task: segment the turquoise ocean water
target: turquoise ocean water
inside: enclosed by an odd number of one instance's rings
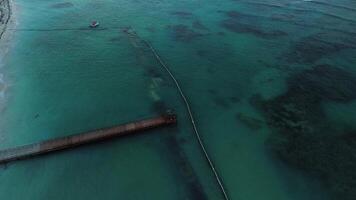
[[[352,199],[356,193],[356,174],[352,171],[356,165],[356,2],[352,0],[312,0],[308,1],[292,0],[204,0],[177,1],[167,0],[31,0],[13,0],[16,25],[8,31],[12,36],[7,43],[6,55],[2,57],[0,90],[6,90],[1,102],[3,108],[0,115],[0,149],[17,146],[157,115],[170,108],[178,114],[179,125],[142,134],[9,164],[0,168],[0,198],[9,200],[26,199],[36,200],[47,199],[219,199],[223,198],[195,138],[185,107],[173,83],[152,54],[140,39],[149,41],[175,74],[190,101],[201,135],[232,200]],[[93,19],[101,22],[99,30],[88,30],[88,25]],[[121,30],[129,28],[135,31],[140,38],[130,37]]]

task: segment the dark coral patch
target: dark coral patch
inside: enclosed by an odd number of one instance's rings
[[[324,39],[322,35],[317,34],[311,36],[305,37],[293,44],[292,48],[290,50],[285,56],[288,62],[299,63],[312,63],[320,59],[325,56],[327,56],[345,49],[356,48],[349,44],[339,41],[334,41],[328,38]]]
[[[225,33],[223,32],[218,32],[217,35],[221,36],[225,36]]]
[[[174,11],[176,12],[171,12],[171,15],[174,15],[179,17],[183,19],[187,19],[192,18],[193,14],[191,12],[181,11]]]
[[[224,12],[227,17],[228,15],[228,18],[223,20],[220,22],[220,26],[230,31],[237,33],[244,33],[251,34],[257,37],[265,38],[266,39],[270,39],[274,38],[288,35],[286,32],[278,30],[265,30],[261,27],[257,25],[256,20],[257,16],[252,16],[245,14],[240,13],[236,11],[226,11],[228,12]]]
[[[203,57],[207,57],[209,55],[209,51],[207,50],[199,50],[196,52],[198,56]]]
[[[192,27],[199,30],[206,30],[204,31],[209,30],[209,29],[199,21],[197,20],[192,23]]]
[[[240,13],[236,11],[228,11],[224,13],[231,18],[238,19],[247,15]]]
[[[248,24],[242,23],[234,19],[226,19],[228,20],[223,20],[220,25],[228,30],[229,30],[236,33],[246,33],[251,34],[257,37],[265,38],[266,39],[270,39],[274,38],[288,35],[287,33],[279,30],[273,31],[267,31],[263,30],[258,27],[251,24]]]
[[[202,33],[196,32],[187,26],[185,25],[180,24],[180,25],[169,26],[168,28],[171,30],[173,36],[176,41],[185,42],[190,42],[204,35]]]
[[[310,70],[306,70],[294,76],[287,81],[291,90],[296,91],[305,95],[312,96],[316,99],[329,100],[341,102],[348,102],[356,99],[356,79],[354,75],[341,69],[333,67],[329,65],[319,65]]]
[[[111,42],[118,42],[122,40],[122,37],[118,36],[117,37],[113,37],[108,40]]]
[[[52,5],[51,8],[57,8],[55,9],[65,8],[69,8],[74,6],[74,4],[69,2],[64,2],[62,3],[57,3]]]
[[[266,101],[261,104],[261,101],[254,99],[253,104],[257,105],[265,111],[267,118],[271,125],[281,130],[287,129],[295,131],[298,133],[305,131],[309,131],[310,127],[314,126],[315,127],[323,124],[323,120],[319,120],[323,118],[321,103],[325,101],[334,101],[342,103],[349,102],[356,99],[356,77],[353,75],[341,69],[326,65],[318,65],[312,69],[303,71],[294,75],[287,80],[288,86],[287,92],[283,95],[279,96],[272,100]]]
[[[324,136],[318,135],[312,135],[305,133],[295,135],[284,132],[285,136],[276,136],[271,139],[270,148],[276,153],[277,157],[283,161],[288,165],[303,171],[310,176],[318,178],[328,190],[333,200],[353,200],[356,195],[356,191],[355,187],[356,183],[356,173],[354,169],[356,168],[356,157],[354,156],[356,152],[356,131],[351,132],[337,133],[341,136],[330,136],[325,130]]]
[[[219,106],[220,107],[225,109],[229,109],[231,107],[229,103],[225,98],[219,97],[213,97],[212,99],[215,105]]]
[[[328,124],[322,106],[322,101],[334,101],[342,103],[348,102],[356,99],[356,77],[344,70],[327,65],[319,65],[312,69],[303,71],[292,76],[288,80],[288,89],[286,93],[271,100],[265,101],[257,97],[251,99],[251,103],[258,106],[263,112],[270,127],[277,132],[271,136],[267,144],[276,157],[289,166],[303,171],[310,176],[315,177],[323,182],[328,191],[331,191],[331,196],[335,199],[352,200],[356,194],[356,170],[356,156],[356,130],[340,131],[333,128],[332,124]]]
[[[213,50],[209,49],[204,50],[202,49],[197,51],[196,53],[199,57],[203,58],[212,62],[217,62],[222,59],[228,58],[228,57],[232,56],[232,52],[228,50],[231,50],[229,49],[224,49],[214,48]]]
[[[245,125],[252,130],[257,130],[261,129],[263,125],[263,121],[262,121],[258,119],[247,115],[243,113],[240,113],[236,114],[236,116],[237,120],[241,122]]]
[[[202,58],[202,59],[207,60],[213,63],[217,63],[217,64],[222,60],[229,59],[234,56],[234,51],[235,51],[231,46],[231,45],[225,43],[213,44],[202,43],[200,46],[200,50],[199,48],[196,52],[196,56],[197,55]]]
[[[238,103],[242,100],[240,98],[236,97],[230,97],[229,100],[233,103]]]
[[[156,32],[156,28],[152,26],[148,26],[150,27],[146,27],[145,29],[150,32],[152,33]]]

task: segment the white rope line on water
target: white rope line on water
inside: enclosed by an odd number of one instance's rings
[[[206,159],[207,160],[212,171],[220,188],[225,200],[229,200],[229,198],[225,189],[222,181],[206,149],[199,133],[197,129],[195,121],[188,100],[184,94],[182,89],[181,88],[179,83],[173,74],[170,70],[162,60],[152,45],[146,41],[142,39],[143,42],[148,46],[159,62],[160,64],[166,71],[174,82],[186,106],[192,125],[197,139]]]

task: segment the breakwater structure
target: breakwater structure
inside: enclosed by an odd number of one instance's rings
[[[11,15],[11,9],[10,0],[0,0],[0,39],[2,38],[3,34],[4,34],[8,23],[9,23]]]
[[[12,161],[25,159],[30,158],[35,156],[57,151],[71,148],[86,144],[92,143],[105,140],[110,139],[121,136],[129,135],[147,130],[164,126],[173,125],[177,123],[177,119],[176,115],[171,113],[167,113],[157,117],[146,119],[125,124],[116,126],[109,128],[100,129],[84,133],[63,137],[44,141],[37,143],[27,145],[4,150],[0,151],[0,164],[4,164]]]

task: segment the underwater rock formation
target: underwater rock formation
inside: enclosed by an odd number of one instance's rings
[[[225,14],[228,18],[223,20],[220,22],[220,26],[230,31],[237,33],[245,33],[254,35],[254,36],[263,38],[268,39],[272,39],[274,38],[288,35],[287,33],[279,30],[263,30],[263,28],[257,25],[256,20],[258,17],[240,13],[236,11],[226,11]]]
[[[172,12],[169,14],[177,16],[183,19],[188,19],[192,17],[194,15],[190,12],[182,11],[174,11],[176,12]]]
[[[325,56],[327,56],[345,49],[356,48],[349,44],[339,41],[335,41],[329,38],[323,38],[326,36],[316,34],[306,37],[305,37],[294,43],[290,50],[285,56],[288,62],[297,63],[312,63],[320,59]]]
[[[263,111],[269,126],[276,131],[268,140],[267,145],[273,154],[287,165],[293,168],[301,170],[310,176],[319,179],[331,194],[332,199],[345,200],[352,200],[356,195],[356,130],[337,131],[328,123],[321,104],[326,101],[332,101],[342,103],[349,102],[356,99],[356,77],[344,70],[327,65],[319,65],[309,70],[305,70],[290,77],[288,81],[288,92],[271,100],[263,100],[256,96],[250,101]]]
[[[223,32],[218,32],[217,35],[221,36],[225,36],[225,33]]]
[[[258,37],[269,39],[282,36],[286,36],[288,34],[282,31],[269,31],[271,32],[264,31],[255,26],[248,24],[241,23],[235,20],[229,19],[228,19],[221,22],[221,26],[233,32],[238,33],[246,33],[251,34]]]
[[[217,44],[211,44],[201,43],[198,50],[197,49],[196,54],[200,57],[213,63],[217,63],[222,60],[227,60],[234,56],[234,50],[231,46],[231,45],[223,43]]]
[[[238,120],[244,124],[245,125],[252,130],[257,130],[261,129],[263,125],[263,121],[260,120],[256,118],[250,116],[243,113],[237,113],[236,116],[237,120]]]
[[[117,37],[113,37],[109,39],[110,44],[111,43],[119,42],[124,38],[120,36],[115,36]]]
[[[150,27],[147,27],[144,29],[152,33],[156,32],[156,28],[153,26],[148,26]]]
[[[52,5],[51,8],[56,8],[58,9],[63,8],[67,8],[72,7],[75,5],[72,3],[68,2],[65,2],[61,3],[57,3]]]
[[[312,96],[316,99],[325,100],[330,100],[342,102],[348,102],[356,99],[356,79],[354,75],[341,69],[333,67],[329,65],[319,65],[310,70],[306,70],[292,77],[288,82],[290,89]]]
[[[196,32],[187,26],[185,25],[180,24],[178,25],[168,26],[168,27],[171,31],[173,36],[176,41],[185,42],[190,42],[199,37],[203,36],[203,34]]]
[[[197,20],[192,23],[192,27],[199,30],[209,30],[206,26],[201,23],[201,22]]]
[[[229,103],[225,98],[213,97],[212,99],[215,105],[216,105],[227,110],[231,107]]]

